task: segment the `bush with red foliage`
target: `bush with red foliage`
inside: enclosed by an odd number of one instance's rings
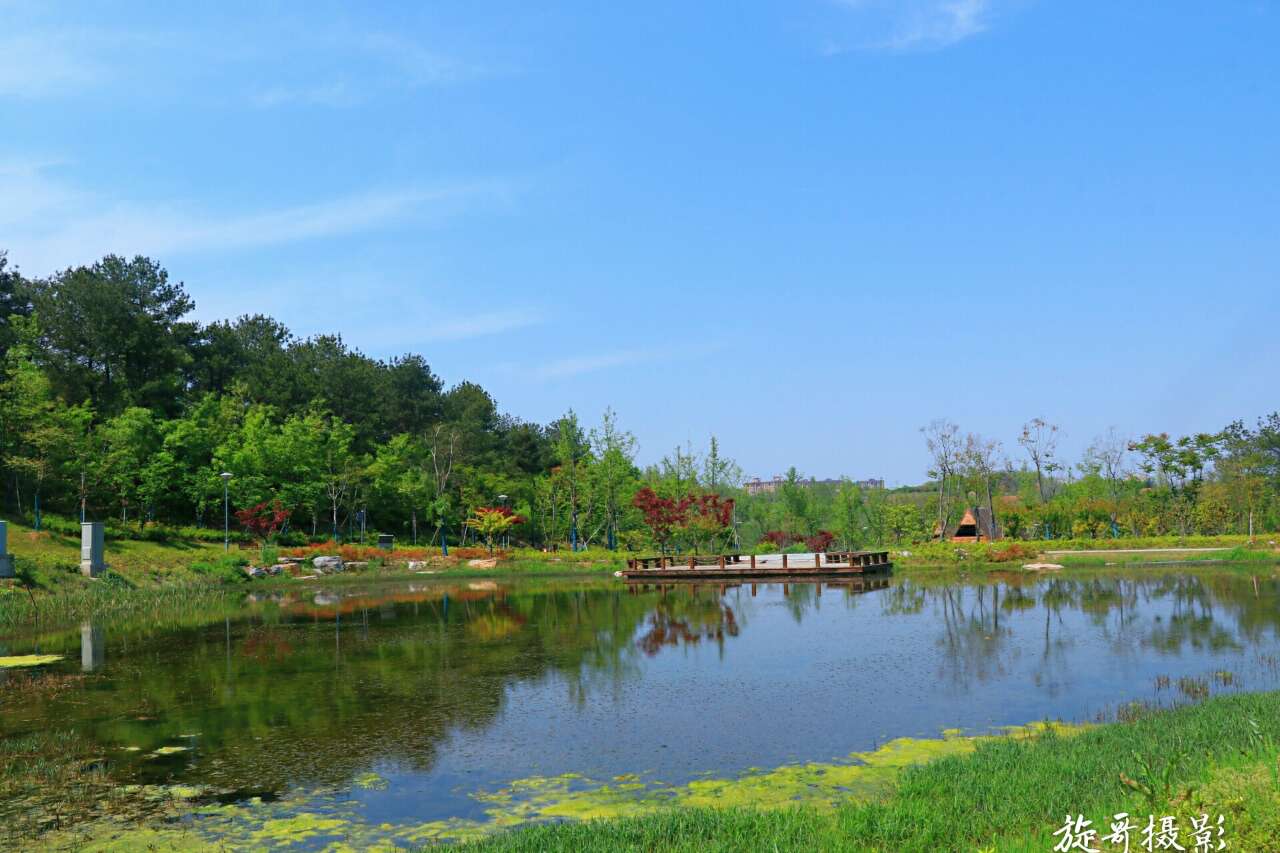
[[[734,504],[733,499],[724,499],[716,493],[707,493],[688,500],[690,509],[683,526],[684,531],[695,542],[695,547],[704,544],[714,550],[718,549],[725,534],[731,530]]]
[[[735,503],[733,498],[726,499],[715,493],[706,493],[692,500],[691,506],[698,516],[711,522],[723,528],[728,528],[732,523],[733,511]]]
[[[633,499],[632,504],[641,511],[645,524],[649,527],[654,538],[664,551],[670,540],[674,530],[685,525],[688,518],[688,510],[692,502],[692,498],[685,498],[678,501],[660,496],[651,488],[647,486],[639,490]]]
[[[1011,542],[1006,545],[992,547],[988,550],[987,559],[992,562],[1006,562],[1032,559],[1037,556],[1037,549],[1014,542]]]
[[[815,534],[804,539],[806,546],[812,551],[816,553],[825,553],[836,538],[830,531],[820,530]]]
[[[779,530],[773,530],[763,534],[761,538],[761,542],[767,542],[781,548],[786,548],[795,540],[792,535]]]
[[[279,531],[288,520],[290,514],[288,510],[284,509],[279,499],[270,502],[264,501],[252,507],[235,512],[235,516],[245,530],[260,541],[266,542]]]
[[[514,512],[511,508],[504,506],[498,506],[496,507],[477,507],[474,511],[475,514],[488,513],[496,513],[502,516],[512,518],[512,525],[520,525],[526,523],[526,518]]]

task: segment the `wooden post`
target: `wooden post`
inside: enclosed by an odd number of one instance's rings
[[[721,570],[725,568],[725,558],[723,555],[718,558],[718,566]]]
[[[690,556],[688,562],[688,566],[690,570],[694,569],[696,565],[695,561],[695,557]]]
[[[756,557],[753,553],[750,556],[750,567],[753,571],[756,567]]]
[[[788,555],[784,553],[782,556],[782,568],[785,569],[788,567]]]
[[[815,568],[821,568],[821,553],[815,551]]]

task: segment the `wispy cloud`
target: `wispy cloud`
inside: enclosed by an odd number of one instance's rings
[[[873,35],[863,37],[851,46],[837,41],[829,41],[823,48],[823,52],[829,55],[847,52],[852,49],[892,51],[923,51],[943,49],[985,32],[990,26],[993,0],[836,0],[841,5],[863,17],[863,29]]]
[[[249,99],[255,107],[268,108],[289,104],[300,104],[306,106],[346,107],[354,105],[363,100],[363,92],[345,81],[335,81],[315,86],[293,87],[275,85],[251,92]]]
[[[583,374],[617,367],[633,365],[653,361],[664,357],[662,351],[654,349],[632,349],[610,352],[605,352],[573,357],[558,359],[533,367],[531,374],[535,379],[544,381],[567,378]]]
[[[202,97],[218,103],[229,93],[260,109],[292,104],[317,107],[347,107],[384,93],[451,84],[496,73],[499,67],[466,59],[433,46],[434,36],[418,33],[336,28],[332,25],[269,15],[250,32],[238,34],[233,46],[196,29],[128,30],[97,26],[68,26],[32,3],[20,14],[0,14],[0,97],[26,100],[81,96],[107,89],[114,96]]]
[[[553,381],[616,368],[661,363],[669,360],[714,352],[722,348],[724,343],[717,341],[706,341],[691,345],[685,342],[670,345],[623,349],[597,352],[551,360],[531,367],[508,365],[508,369],[517,369],[539,381]]]
[[[404,81],[411,85],[440,85],[487,74],[491,70],[478,64],[465,62],[424,45],[414,39],[383,33],[368,33],[354,40],[353,44],[367,53],[384,61],[398,70]]]
[[[448,85],[494,73],[491,67],[464,61],[431,48],[410,37],[381,33],[365,33],[358,35],[316,39],[314,44],[296,47],[297,52],[338,59],[339,72],[325,67],[329,62],[320,62],[309,74],[334,75],[316,84],[312,79],[296,84],[278,82],[252,90],[248,98],[255,107],[268,108],[288,105],[346,107],[357,105],[384,91]],[[282,70],[281,77],[288,78],[290,73]]]
[[[27,33],[0,36],[0,97],[31,99],[60,95],[88,88],[105,80],[110,72],[105,65],[93,57],[86,47],[87,38],[75,33]]]
[[[292,268],[287,276],[259,276],[255,265],[243,265],[218,278],[216,288],[205,282],[193,281],[197,304],[196,318],[204,322],[238,316],[248,311],[265,313],[285,321],[299,338],[341,331],[346,342],[368,353],[384,358],[405,352],[441,352],[443,345],[496,336],[505,336],[545,323],[548,314],[533,305],[518,303],[494,310],[491,293],[481,288],[459,287],[455,281],[439,278],[427,269],[338,269],[308,265]],[[515,339],[503,338],[507,346]]]
[[[43,274],[65,265],[90,261],[109,253],[142,253],[166,258],[186,253],[237,251],[359,232],[403,221],[430,221],[458,214],[483,203],[506,202],[509,187],[496,180],[423,188],[386,190],[376,189],[321,201],[250,212],[206,212],[189,203],[108,200],[49,176],[50,164],[36,162],[0,164],[0,220],[12,258],[34,274]]]
[[[473,314],[447,321],[430,324],[419,328],[415,332],[414,337],[422,341],[455,341],[508,332],[536,325],[542,322],[542,316],[536,312],[526,311],[504,311],[497,312]]]

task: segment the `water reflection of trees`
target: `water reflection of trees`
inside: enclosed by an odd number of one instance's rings
[[[564,683],[571,697],[582,701],[595,685],[624,680],[638,653],[634,639],[647,614],[656,608],[658,595],[631,596],[619,590],[547,589],[530,593],[438,588],[399,595],[397,600],[353,596],[261,602],[250,621],[209,625],[138,644],[114,661],[88,703],[82,694],[39,696],[24,716],[30,720],[57,720],[93,733],[105,746],[141,746],[140,754],[188,735],[196,748],[166,762],[138,761],[126,774],[161,779],[187,763],[185,779],[197,782],[274,791],[293,783],[342,783],[381,760],[394,760],[414,769],[429,769],[453,730],[487,728],[504,707],[513,686],[552,678]],[[119,633],[111,650],[124,649],[129,637]],[[132,753],[112,751],[126,761]]]
[[[714,642],[723,655],[725,638],[738,636],[740,628],[734,609],[717,596],[683,595],[664,596],[648,616],[637,642],[643,653],[651,657],[668,647],[695,646],[705,641]]]
[[[1280,637],[1279,586],[1276,581],[1225,575],[1170,574],[1151,577],[1098,577],[1024,576],[1010,573],[967,583],[919,583],[904,579],[878,598],[884,615],[929,619],[943,657],[938,676],[964,688],[1006,674],[1014,657],[1036,648],[1039,655],[1031,671],[1037,685],[1053,693],[1070,681],[1068,653],[1087,631],[1102,639],[1112,654],[1134,654],[1144,648],[1175,655],[1190,650],[1226,651]]]
[[[27,697],[19,715],[0,715],[0,736],[36,721],[52,721],[96,735],[106,746],[139,746],[144,752],[194,733],[195,749],[167,761],[136,761],[138,775],[162,778],[185,761],[190,781],[278,790],[291,783],[340,783],[386,759],[425,771],[434,765],[453,731],[489,728],[522,684],[562,683],[572,702],[587,703],[633,679],[645,656],[714,642],[722,653],[753,613],[750,587],[650,590],[548,584],[537,588],[425,587],[395,595],[314,595],[257,601],[247,619],[182,628],[158,638],[107,628],[107,659],[91,695],[74,691]],[[1047,577],[1010,574],[968,583],[922,583],[902,579],[862,600],[888,618],[909,620],[942,651],[941,679],[963,689],[1008,674],[1019,655],[1036,654],[1031,676],[1050,692],[1070,682],[1067,653],[1086,633],[1114,653],[1136,654],[1147,648],[1173,655],[1188,649],[1229,650],[1280,638],[1277,581],[1218,575],[1167,575],[1151,577]],[[799,621],[840,593],[846,607],[860,599],[855,593],[801,584],[769,590],[768,601]],[[69,656],[83,639],[77,632],[66,639]],[[133,753],[107,749],[113,760],[128,761]]]

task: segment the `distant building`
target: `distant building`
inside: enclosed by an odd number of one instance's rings
[[[785,482],[785,478],[779,475],[775,475],[769,480],[762,480],[757,476],[744,483],[744,488],[749,495],[756,495],[764,493],[774,493]],[[862,489],[885,489],[885,481],[880,477],[853,481],[853,484]],[[839,479],[829,479],[818,480],[814,478],[806,480],[799,480],[798,484],[804,486],[827,485],[838,487],[843,481]]]

